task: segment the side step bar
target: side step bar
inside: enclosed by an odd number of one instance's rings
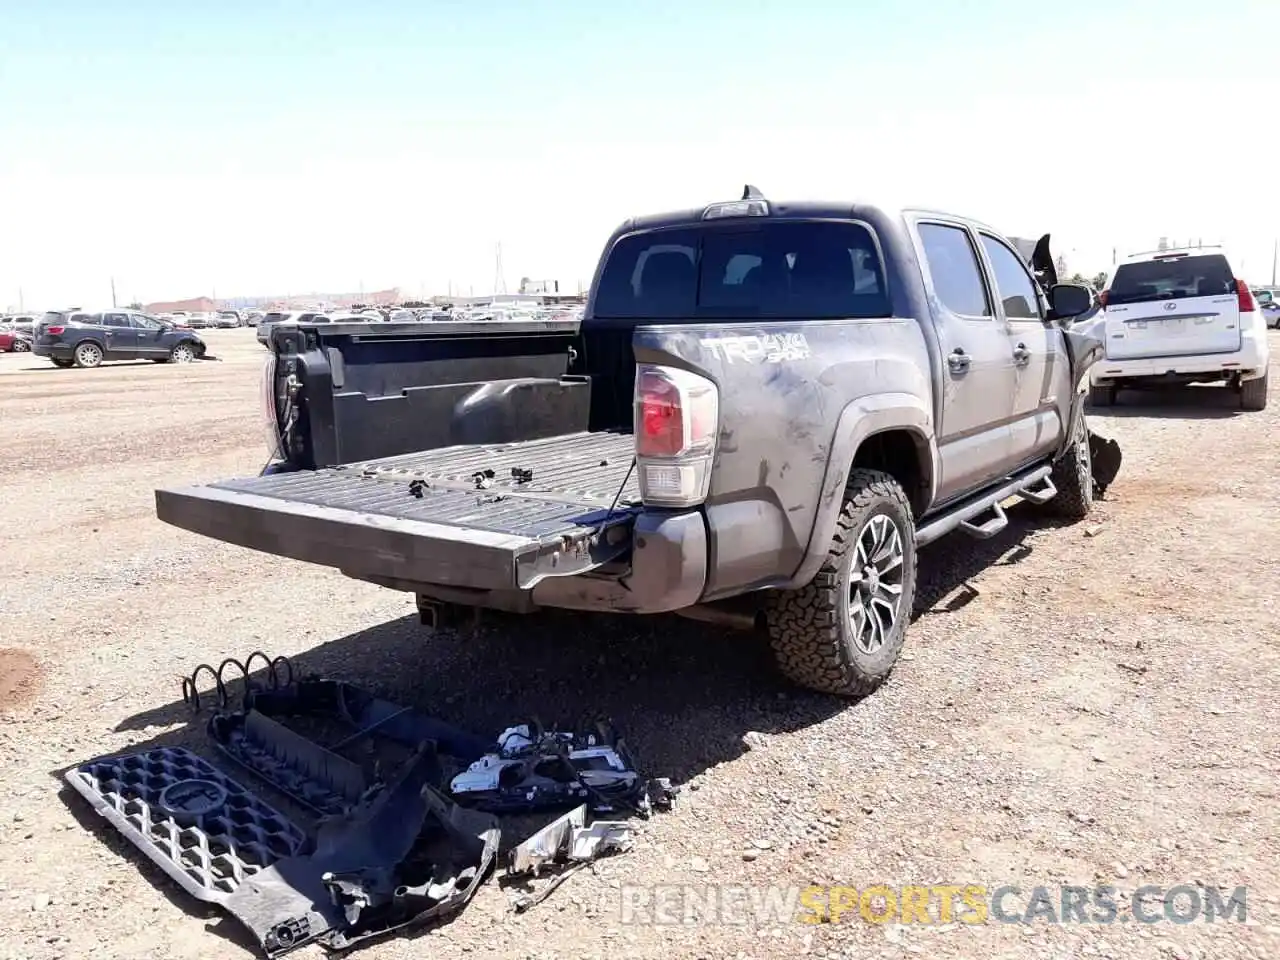
[[[1009,478],[1002,485],[979,493],[959,503],[938,517],[929,520],[917,529],[916,540],[918,545],[928,544],[957,529],[980,539],[990,539],[1008,526],[1008,519],[1001,503],[1014,495],[1036,504],[1045,503],[1059,492],[1050,479],[1052,466],[1043,465],[1032,470]],[[990,519],[980,523],[972,522],[985,513],[991,513]]]

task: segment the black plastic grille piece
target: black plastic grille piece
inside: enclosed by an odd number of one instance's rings
[[[297,854],[305,844],[305,833],[287,818],[199,756],[183,748],[160,747],[140,754],[94,760],[66,772],[65,779],[132,843],[192,895],[205,901],[222,903],[243,880],[278,861]]]

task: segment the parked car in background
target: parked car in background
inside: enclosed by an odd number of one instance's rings
[[[32,333],[15,326],[7,326],[0,323],[0,352],[30,352],[32,339]]]
[[[238,328],[244,325],[240,312],[237,310],[222,310],[217,313],[213,320],[213,325],[218,328],[225,329]]]
[[[286,312],[270,312],[264,315],[257,327],[257,341],[267,347],[270,343],[271,332],[274,327],[283,324],[294,324],[302,322],[314,322],[326,323],[330,322],[329,316],[318,312],[302,311],[290,311]]]
[[[1258,305],[1263,317],[1265,321],[1265,325],[1270,329],[1280,329],[1280,304],[1273,299],[1269,299],[1264,301],[1259,301]]]
[[[412,310],[406,309],[397,309],[392,311],[388,317],[389,322],[413,322],[417,320],[417,316]]]
[[[1239,392],[1243,410],[1264,410],[1267,404],[1269,349],[1263,315],[1248,284],[1237,277],[1221,247],[1164,250],[1133,255],[1118,266],[1107,290],[1098,295],[1103,307],[1094,322],[1105,345],[1105,357],[1090,369],[1090,401],[1095,406],[1115,404],[1119,388],[1200,383],[1226,383]]]
[[[58,367],[96,367],[105,361],[147,359],[159,362],[189,362],[203,357],[206,352],[205,342],[190,329],[137,312],[115,309],[101,312],[67,311],[49,311],[37,323],[32,348],[34,355],[48,358]]]
[[[29,334],[33,332],[35,323],[37,319],[36,315],[21,314],[16,314],[7,316],[0,320],[0,327],[16,329],[25,332]]]
[[[263,311],[252,310],[244,312],[243,317],[245,326],[256,327],[263,317]]]
[[[209,314],[198,312],[193,312],[186,316],[185,321],[186,325],[193,329],[202,329],[209,328],[215,324]]]

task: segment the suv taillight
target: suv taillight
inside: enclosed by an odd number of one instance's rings
[[[636,451],[641,497],[645,505],[673,507],[691,506],[702,502],[707,495],[718,427],[718,389],[712,381],[685,370],[665,366],[642,364],[637,367],[634,394]]]
[[[1238,279],[1236,282],[1238,301],[1238,308],[1241,313],[1256,311],[1256,305],[1255,300],[1246,282]]]
[[[65,328],[64,326],[54,325],[56,326],[49,326],[44,328],[44,332],[51,335],[60,335],[64,332]]]

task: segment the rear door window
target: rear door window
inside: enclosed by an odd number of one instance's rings
[[[130,327],[132,326],[127,315],[120,313],[104,313],[101,322],[102,326],[117,327]]]
[[[922,222],[918,228],[934,292],[945,307],[958,316],[974,318],[992,318],[993,314],[976,253],[966,229],[958,226]]]
[[[885,317],[892,315],[882,261],[871,231],[858,223],[795,220],[658,230],[624,237],[611,250],[596,294],[595,315],[608,318],[728,318],[807,319]]]
[[[1117,269],[1106,298],[1108,306],[1114,305],[1232,294],[1236,292],[1235,281],[1226,258],[1220,254],[1169,257],[1148,261],[1121,264]]]

